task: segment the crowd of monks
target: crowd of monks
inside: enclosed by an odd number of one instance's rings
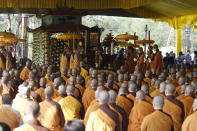
[[[5,69],[0,68],[0,128],[4,131],[14,130],[15,131],[72,131],[197,131],[197,126],[195,123],[197,120],[197,65],[172,65],[165,69],[163,66],[162,57],[157,45],[154,46],[155,53],[152,53],[148,61],[144,60],[145,55],[142,48],[139,49],[140,54],[135,63],[133,59],[135,56],[131,54],[135,51],[131,48],[128,49],[128,55],[125,63],[115,73],[100,72],[96,69],[91,67],[87,70],[83,61],[79,61],[76,50],[71,57],[69,63],[62,63],[66,58],[65,52],[62,57],[60,71],[54,71],[52,66],[43,66],[41,70],[34,67],[29,59],[22,71],[16,70],[15,68]]]

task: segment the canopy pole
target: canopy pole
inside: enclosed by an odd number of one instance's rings
[[[178,58],[179,53],[182,49],[182,27],[181,29],[177,29],[176,32],[176,55]]]
[[[87,29],[85,32],[85,56],[87,52],[87,50],[86,52],[87,48]]]

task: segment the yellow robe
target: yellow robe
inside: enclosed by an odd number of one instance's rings
[[[19,118],[17,115],[18,114],[16,114],[8,108],[6,107],[1,107],[0,110],[0,122],[3,122],[7,124],[8,126],[9,124],[9,126],[12,130],[17,127],[19,126],[20,119]]]
[[[176,91],[179,97],[180,94],[181,96],[181,86],[177,86],[179,87],[176,87]]]
[[[79,89],[82,96],[84,94],[85,88],[83,88],[80,84],[76,84],[75,87]]]
[[[148,102],[152,103],[153,99],[149,96],[146,95],[145,98]]]
[[[144,78],[144,81],[148,83],[149,87],[151,86],[151,79],[149,78]]]
[[[95,100],[95,91],[91,89],[86,89],[82,97],[82,104],[83,102],[85,113],[87,109],[92,101]]]
[[[186,97],[180,100],[184,105],[185,117],[186,118],[189,114],[192,107],[192,105],[194,100],[195,99],[190,96],[186,96]]]
[[[2,106],[2,96],[0,94],[0,109]]]
[[[37,92],[38,96],[39,94],[43,102],[45,99],[45,95],[44,91],[45,89],[41,87],[35,91],[36,94]]]
[[[149,89],[150,93],[151,93],[156,89],[155,86],[150,86],[150,91]]]
[[[60,103],[58,102],[64,98],[61,96],[56,97],[58,98],[53,99],[55,102]]]
[[[127,97],[128,98],[134,102],[135,102],[136,98],[134,95],[130,94],[128,94]]]
[[[12,107],[13,108],[19,112],[20,112],[20,114],[24,122],[25,122],[24,119],[24,112],[26,105],[32,100],[28,99],[24,99],[19,96],[19,95],[20,94],[16,95],[15,99],[13,100]]]
[[[134,102],[129,99],[125,96],[118,96],[116,100],[116,105],[118,105],[120,107],[126,112],[127,116],[128,117],[132,108],[134,104]]]
[[[23,124],[23,125],[19,127],[14,129],[14,131],[47,131],[49,130],[39,125],[36,125],[36,128],[35,125],[33,125],[26,123],[27,124]]]
[[[38,119],[40,121],[41,125],[45,127],[46,128],[47,128],[51,131],[62,131],[63,129],[63,127],[61,127],[60,122],[59,112],[57,107],[46,100],[44,101],[40,103],[39,102],[40,108],[40,115]]]
[[[154,97],[159,95],[160,94],[160,90],[159,89],[155,89],[154,91],[150,93],[150,96],[154,98]]]
[[[141,124],[144,118],[144,117],[148,115],[154,111],[152,104],[149,103],[144,101],[137,101],[131,111],[129,116],[129,120],[128,131],[141,131]]]
[[[182,119],[181,117],[182,111],[182,109],[178,106],[172,102],[167,99],[165,99],[164,102],[165,103],[163,109],[163,111],[169,114],[169,116],[170,114],[173,120],[174,128],[175,131],[181,131],[181,127],[182,121],[181,123]]]
[[[84,124],[85,125],[86,125],[90,115],[92,113],[98,109],[100,105],[98,101],[96,99],[92,101],[85,114],[84,121],[83,120]]]
[[[100,109],[96,110],[95,112],[91,113],[90,118],[88,120],[86,127],[86,131],[115,131],[116,126],[116,122],[111,118],[104,112]]]
[[[82,67],[81,68],[81,72],[80,74],[85,80],[88,75],[88,71]]]
[[[81,119],[80,113],[82,106],[82,104],[78,101],[80,100],[78,100],[72,96],[68,96],[64,98],[59,101],[59,103],[62,109],[64,116],[66,122],[67,122],[76,118],[77,119]]]
[[[71,55],[70,62],[70,67],[71,69],[79,67],[80,65],[77,54],[75,53]]]
[[[182,126],[182,131],[197,131],[197,123],[196,125],[197,117],[197,112],[194,112],[194,113],[187,117],[184,122]]]
[[[66,68],[67,70],[69,67],[69,63],[67,59],[67,56],[63,54],[61,55],[60,66],[60,71],[62,74],[63,70],[64,69]]]
[[[1,67],[4,71],[6,68],[6,62],[5,64],[1,58],[0,56],[0,69]]]
[[[141,126],[141,131],[172,131],[173,126],[173,122],[170,116],[165,114],[164,112],[160,111],[154,111],[154,112],[144,118]]]
[[[20,74],[20,78],[24,81],[27,81],[29,78],[29,73],[32,71],[26,67],[24,67],[24,68]]]

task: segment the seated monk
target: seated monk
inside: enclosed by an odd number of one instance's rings
[[[120,107],[126,112],[127,116],[128,117],[131,110],[134,104],[134,102],[128,98],[127,99],[126,93],[127,95],[127,88],[121,87],[118,93],[118,96],[116,100],[116,104]]]
[[[85,68],[85,63],[82,61],[80,61],[80,67],[81,69],[80,76],[82,76],[85,80],[88,76],[88,72]]]
[[[118,113],[119,118],[120,126],[121,131],[127,131],[128,125],[128,119],[126,113],[123,109],[118,106],[117,106],[115,102],[116,102],[117,94],[114,90],[111,90],[107,93],[109,93],[109,105],[111,109],[117,113]]]
[[[147,83],[145,83],[145,84],[141,86],[141,90],[144,91],[145,95],[145,100],[146,100],[150,103],[152,103],[153,98],[149,95],[149,88]]]
[[[109,99],[109,95],[107,91],[101,91],[99,94],[99,99],[100,107],[95,112],[91,113],[86,126],[86,131],[90,131],[88,130],[95,131],[119,131],[120,129],[120,125],[119,118],[117,113],[111,109],[110,108],[108,104]]]
[[[192,81],[191,84],[195,89],[195,95],[197,98],[197,81]]]
[[[117,84],[120,88],[121,86],[124,81],[124,75],[123,74],[119,74],[118,77],[118,82]]]
[[[65,121],[63,113],[60,105],[52,100],[52,98],[54,91],[52,87],[49,87],[45,88],[45,101],[44,101],[39,104],[40,106],[40,115],[38,119],[40,121],[41,125],[50,130],[51,131],[62,131],[63,127],[64,127]]]
[[[97,88],[97,86],[98,84],[96,79],[92,79],[94,80],[91,80],[91,89],[89,89],[87,88],[84,93],[82,97],[82,104],[83,102],[85,113],[88,108],[90,104],[94,99],[95,101],[95,92]]]
[[[15,70],[14,73],[14,78],[17,82],[17,84],[18,86],[23,83],[23,81],[20,77],[20,73],[19,70]]]
[[[151,85],[149,91],[150,89],[150,93],[151,93],[156,89],[155,86],[154,86],[157,79],[154,77],[153,77],[151,81]]]
[[[40,87],[34,92],[37,93],[39,95],[40,95],[42,101],[46,100],[45,99],[45,96],[44,91],[46,87],[46,78],[44,77],[43,76],[40,80]]]
[[[171,116],[173,120],[174,126],[175,131],[179,131],[181,130],[181,126],[184,120],[184,107],[183,103],[176,99],[175,96],[176,87],[171,83],[169,84],[167,84],[165,92],[166,98],[164,101],[165,105],[164,103],[163,111],[167,113]]]
[[[81,100],[82,96],[81,91],[80,93],[80,89],[75,87],[75,91],[74,96],[80,100]],[[69,78],[69,85],[75,86],[76,84],[76,78],[77,77],[73,76]]]
[[[30,98],[30,89],[28,87],[23,84],[24,85],[20,85],[19,88],[18,92],[19,92],[13,100],[12,107],[14,109],[18,111],[19,113],[20,111],[20,114],[24,122],[25,122],[24,119],[24,111],[25,107],[28,103],[32,101]]]
[[[160,94],[158,94],[164,98],[166,98],[165,94],[166,84],[167,86],[166,82],[161,82],[160,85]]]
[[[144,81],[148,83],[150,87],[151,85],[151,71],[149,70],[147,70],[145,74],[145,76]]]
[[[63,84],[58,87],[59,96],[57,98],[53,99],[55,102],[60,103],[58,102],[67,96],[66,89],[66,88]]]
[[[80,100],[74,96],[75,88],[73,85],[68,85],[66,89],[67,96],[59,101],[59,103],[62,109],[66,123],[71,120],[75,119],[75,118],[79,119],[83,119],[84,115],[84,111],[83,106]]]
[[[127,97],[134,102],[135,102],[136,98],[137,85],[132,81],[131,80],[128,84],[128,93]]]
[[[12,130],[17,127],[23,124],[23,121],[21,117],[20,113],[11,107],[12,100],[12,96],[10,94],[6,94],[2,96],[2,102],[3,106],[0,109],[0,122],[3,122],[9,125],[9,126]]]
[[[123,77],[124,79],[124,81],[122,82],[128,83],[128,82],[130,79],[130,75],[128,73],[124,73]]]
[[[95,97],[96,99],[91,102],[90,105],[87,110],[84,117],[84,121],[83,121],[86,126],[88,120],[91,113],[95,111],[100,107],[99,100],[99,93],[104,90],[104,87],[102,86],[98,86],[97,90],[95,92]]]
[[[161,80],[157,79],[155,82],[154,86],[155,88],[156,89],[152,92],[150,94],[151,97],[154,97],[160,94],[160,86]]]
[[[183,104],[184,105],[185,117],[186,118],[189,114],[192,107],[193,102],[195,98],[194,94],[194,90],[195,91],[193,86],[190,85],[186,86],[184,95],[186,96],[184,98],[180,100]]]
[[[23,69],[20,74],[20,78],[24,81],[27,81],[29,78],[29,74],[31,71],[31,64],[32,64],[30,60],[27,60],[26,63],[26,65]]]
[[[119,90],[120,87],[119,87],[115,78],[116,78],[114,73],[114,76],[113,74],[109,74],[107,78],[107,82],[109,80],[113,81],[113,88],[117,90]]]
[[[180,89],[181,93],[180,95],[175,98],[179,100],[180,100],[184,98],[185,97],[184,93],[185,95],[185,89],[187,85],[186,84],[181,86],[181,91]]]
[[[91,80],[93,79],[97,79],[98,71],[97,70],[93,70],[91,74],[91,78],[90,78],[88,82],[87,80],[86,87],[87,88],[91,87]]]
[[[8,82],[9,82],[9,77],[7,76],[3,76],[2,78],[1,85],[3,88],[3,90],[2,95],[7,94],[11,94],[13,98],[15,95],[14,94],[14,90],[10,85]]]
[[[129,116],[129,120],[128,131],[141,131],[141,124],[145,116],[149,115],[150,114],[154,111],[153,108],[152,104],[145,100],[145,93],[141,90],[139,90],[136,94],[136,99],[137,99],[134,105],[134,106],[131,111]]]
[[[182,77],[179,78],[178,81],[179,86],[176,87],[176,91],[179,97],[180,94],[181,96],[181,86],[185,84],[186,80],[186,78],[182,76]]]
[[[35,89],[35,82],[34,81],[30,81],[28,84],[28,88],[30,89],[30,98],[34,101],[38,103],[42,101],[41,96],[34,91],[37,90],[37,86]]]
[[[75,87],[80,90],[80,92],[81,96],[82,96],[85,90],[85,88],[83,84],[83,77],[79,75],[79,76],[76,77],[76,82]]]
[[[85,127],[81,121],[77,119],[73,119],[75,120],[70,121],[65,125],[64,130],[65,131],[85,131]]]
[[[114,90],[118,92],[118,89],[115,89],[113,85],[113,81],[111,80],[107,80],[107,84],[106,82],[105,86],[108,91],[110,90]]]
[[[62,73],[61,76],[64,81],[65,85],[69,84],[67,82],[69,78],[67,75],[68,69],[64,68]]]
[[[196,122],[197,118],[197,111],[196,113],[197,109],[197,99],[195,99],[193,105],[193,111],[194,113],[187,117],[184,122],[182,126],[182,131],[196,131],[197,130],[197,126]]]
[[[59,95],[58,88],[62,83],[63,85],[63,81],[61,77],[58,77],[54,79],[54,86],[53,91],[54,89],[54,94],[52,98],[54,99],[58,97]]]
[[[92,75],[92,73],[94,69],[91,67],[89,70],[89,74],[85,79],[85,87],[88,87],[89,81]]]
[[[155,96],[153,102],[153,106],[155,111],[152,113],[148,115],[144,118],[142,123],[141,126],[141,131],[172,131],[174,130],[173,123],[172,119],[170,115],[164,112],[163,113],[164,100],[162,96]]]
[[[40,109],[40,107],[38,103],[34,102],[31,102],[27,104],[25,108],[25,119],[26,123],[23,125],[19,127],[14,129],[14,131],[36,131],[34,130],[39,131],[47,131],[49,130],[40,125],[39,121],[37,119],[39,115]]]

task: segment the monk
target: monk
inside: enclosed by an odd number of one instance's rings
[[[95,100],[95,92],[97,88],[98,83],[96,79],[92,79],[94,80],[91,80],[91,89],[86,89],[82,97],[82,102],[84,106],[84,110],[86,111],[92,101]]]
[[[132,81],[131,80],[128,84],[128,92],[127,97],[134,102],[135,102],[136,98],[137,85]]]
[[[109,105],[111,109],[117,113],[118,113],[120,124],[120,129],[123,131],[127,131],[128,125],[128,119],[126,113],[123,109],[118,106],[117,106],[115,102],[116,102],[117,94],[114,90],[111,90],[107,93],[109,93]]]
[[[27,60],[26,63],[26,65],[23,69],[20,74],[20,78],[24,81],[27,81],[29,78],[29,74],[31,71],[31,66],[32,64],[30,60]]]
[[[3,53],[2,49],[1,48],[0,55],[0,68],[4,70],[6,69],[6,59],[4,54]]]
[[[91,76],[88,80],[86,84],[86,88],[89,88],[91,86],[91,82],[89,82],[93,79],[97,79],[98,71],[97,70],[93,70],[91,74]]]
[[[12,54],[13,48],[9,48],[9,50],[7,52],[5,58],[6,56],[6,69],[9,70],[12,66],[13,68],[14,63],[13,62],[13,58]]]
[[[40,125],[39,121],[37,119],[39,115],[40,109],[40,107],[38,103],[34,102],[30,102],[30,103],[26,105],[25,110],[25,118],[26,124],[23,125],[19,127],[14,129],[14,131],[35,131],[33,130],[40,131],[47,131],[49,130]]]
[[[117,84],[120,88],[121,86],[124,81],[124,75],[123,74],[119,74],[118,77],[118,82]]]
[[[18,111],[22,117],[22,118],[25,123],[24,118],[24,113],[25,107],[28,103],[32,101],[30,98],[30,89],[24,84],[22,85],[20,85],[19,88],[18,92],[19,92],[13,100],[12,107],[14,109]]]
[[[69,67],[69,57],[68,59],[69,55],[67,53],[68,50],[65,49],[61,56],[60,61],[60,71],[62,74],[63,70],[64,69],[66,68],[67,70]]]
[[[165,95],[165,91],[167,83],[164,81],[160,83],[160,94],[158,94],[164,98],[167,97]]]
[[[75,97],[80,99],[81,101],[82,95],[80,91],[80,89],[75,87],[75,91],[74,95]],[[75,86],[76,82],[76,78],[77,77],[73,76],[69,78],[69,85]]]
[[[167,84],[165,92],[166,98],[164,101],[165,105],[164,103],[163,111],[167,113],[171,116],[173,120],[174,126],[175,131],[181,131],[181,126],[184,120],[184,107],[183,103],[176,99],[175,96],[176,87],[172,84]]]
[[[62,109],[66,123],[71,120],[75,119],[75,118],[79,119],[83,119],[84,115],[84,111],[83,106],[80,100],[78,99],[74,96],[75,88],[73,85],[68,85],[66,89],[67,96],[59,101],[59,103]]]
[[[144,81],[148,83],[149,86],[151,86],[151,71],[149,70],[147,70],[145,74],[145,76]]]
[[[98,86],[97,90],[95,92],[95,97],[96,99],[91,102],[90,105],[87,110],[85,114],[84,121],[83,121],[86,126],[88,120],[91,113],[95,111],[100,107],[99,100],[99,93],[104,90],[104,87],[100,86]]]
[[[164,112],[163,111],[164,101],[163,97],[159,96],[155,96],[153,102],[153,106],[155,111],[152,113],[146,116],[143,120],[141,127],[141,131],[172,131],[174,130],[173,123],[172,119],[170,115]]]
[[[53,98],[57,98],[59,95],[58,91],[58,87],[62,84],[63,84],[63,81],[61,77],[58,77],[54,79],[54,91]]]
[[[184,93],[185,95],[185,89],[187,85],[185,84],[186,85],[182,85],[181,88],[181,94],[180,95],[175,98],[179,100],[180,100],[186,97],[185,96]]]
[[[160,75],[161,71],[162,73],[163,68],[163,64],[162,55],[158,48],[158,45],[154,45],[153,47],[155,52],[153,59],[153,62],[151,66],[151,70],[155,70],[156,74],[156,75]]]
[[[53,99],[54,101],[58,103],[58,102],[67,96],[66,89],[66,88],[63,84],[58,87],[59,96]]]
[[[46,78],[44,77],[43,76],[40,80],[40,87],[34,92],[37,93],[39,95],[40,95],[42,101],[46,100],[45,99],[45,95],[44,91],[46,87]]]
[[[85,80],[86,78],[87,76],[88,78],[88,72],[85,68],[85,64],[82,60],[80,63],[80,66],[81,70],[80,74]]]
[[[126,94],[127,96],[127,88],[121,87],[118,93],[118,96],[116,100],[116,104],[123,109],[126,113],[127,117],[128,117],[131,110],[134,104],[134,102],[128,98],[127,98]]]
[[[100,107],[95,112],[91,113],[91,114],[88,120],[86,127],[86,131],[90,131],[88,130],[95,131],[119,131],[120,129],[120,125],[119,118],[117,113],[111,109],[110,108],[108,104],[109,99],[109,95],[107,91],[101,91],[99,94],[99,99]]]
[[[76,78],[76,82],[75,87],[79,89],[80,91],[80,93],[82,96],[85,90],[85,86],[84,88],[85,85],[83,83],[84,81],[82,80],[84,80],[82,76],[77,76]]]
[[[144,65],[145,53],[143,52],[143,48],[141,46],[138,51],[139,51],[139,56],[137,60],[137,63],[136,63],[139,67],[140,68],[143,70],[144,69]]]
[[[126,58],[125,67],[128,72],[128,73],[132,74],[134,71],[135,64],[134,59],[136,55],[135,50],[133,47],[129,47],[127,50],[127,54]]]
[[[184,95],[186,96],[184,98],[180,100],[183,104],[184,105],[185,117],[186,118],[189,114],[192,107],[193,102],[195,97],[194,94],[195,91],[193,86],[189,85],[187,86],[186,86]]]
[[[65,121],[63,113],[60,105],[52,100],[52,97],[54,93],[54,91],[52,87],[48,87],[46,88],[45,89],[45,101],[44,101],[39,104],[40,106],[40,115],[38,119],[40,121],[41,125],[50,130],[51,131],[62,131],[63,127],[64,127]]]
[[[151,97],[154,97],[160,94],[160,89],[159,91],[160,87],[161,80],[157,79],[155,82],[154,86],[155,88],[156,89],[152,92],[150,94]]]
[[[20,113],[11,107],[12,100],[12,96],[10,94],[6,94],[2,96],[2,101],[3,107],[0,108],[0,122],[3,122],[9,125],[9,126],[12,130],[17,127],[23,124],[23,121],[21,117]]]
[[[197,117],[197,111],[196,113],[197,109],[197,99],[195,99],[193,103],[193,109],[194,113],[186,118],[182,126],[182,131],[196,131],[197,129],[196,121]]]
[[[23,81],[20,77],[20,73],[19,70],[15,70],[14,73],[14,80],[18,81],[17,82],[17,84],[18,86],[23,83]]]
[[[80,66],[79,59],[79,55],[77,50],[75,49],[73,52],[72,56],[71,54],[70,63],[70,67],[71,69],[76,68]]]
[[[9,76],[4,76],[2,77],[1,86],[3,87],[3,91],[2,94],[11,94],[14,98],[14,90],[10,85],[8,82],[9,82]]]
[[[64,68],[61,74],[61,76],[64,81],[65,86],[67,84],[69,84],[67,82],[69,78],[67,74],[68,70],[69,69]]]
[[[128,131],[141,131],[141,124],[145,116],[146,116],[150,114],[154,111],[153,108],[152,104],[146,101],[145,98],[145,93],[141,90],[139,90],[136,94],[136,99],[137,99],[134,106],[131,111],[129,116],[129,120]]]
[[[89,69],[89,74],[85,79],[85,87],[87,87],[89,83],[89,81],[92,75],[92,73],[94,69],[92,68]]]
[[[81,121],[82,120],[75,119],[71,121],[70,121],[65,125],[64,130],[65,131],[85,131],[85,127]]]
[[[35,82],[34,81],[30,81],[28,84],[28,88],[30,89],[30,97],[33,101],[38,102],[38,103],[42,101],[41,96],[34,91],[37,90],[37,87],[35,87]]]
[[[149,95],[149,88],[147,83],[145,83],[145,84],[141,86],[141,90],[144,91],[145,95],[145,100],[146,100],[150,103],[152,103],[153,98]]]

